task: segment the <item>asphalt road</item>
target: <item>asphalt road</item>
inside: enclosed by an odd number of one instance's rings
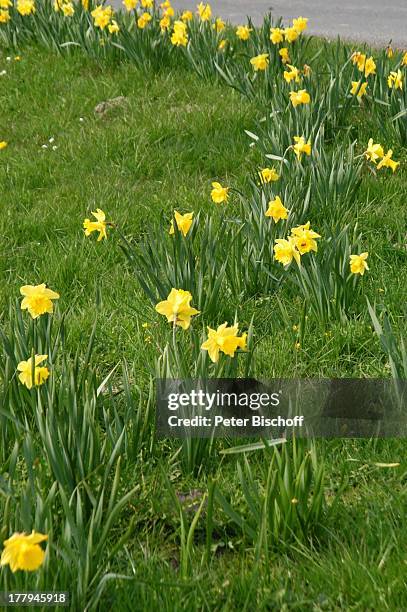
[[[210,3],[215,14],[236,24],[244,23],[247,15],[251,16],[256,24],[260,23],[263,15],[270,7],[274,15],[281,16],[286,20],[300,16],[309,17],[308,33],[334,38],[338,35],[351,40],[360,40],[379,45],[387,45],[391,39],[393,46],[402,48],[407,47],[407,0],[212,0]],[[199,0],[173,0],[173,7],[194,10]],[[121,0],[113,0],[113,4],[117,7],[121,6]]]

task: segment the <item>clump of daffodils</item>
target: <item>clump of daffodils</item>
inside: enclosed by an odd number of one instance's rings
[[[354,97],[356,95],[359,100],[365,95],[368,87],[368,83],[366,82],[356,81],[352,81],[351,86],[351,93]]]
[[[200,2],[197,7],[197,13],[201,21],[206,22],[204,21],[209,21],[211,18],[212,13],[211,6],[202,2]]]
[[[378,170],[385,167],[391,168],[394,173],[400,163],[392,159],[393,151],[394,150],[390,149],[385,154],[383,147],[380,143],[374,143],[373,138],[369,138],[368,145],[364,153],[365,158],[375,164]]]
[[[187,26],[182,20],[178,20],[174,22],[173,31],[171,38],[171,43],[176,46],[186,46],[188,42]]]
[[[402,90],[403,88],[403,76],[400,69],[396,71],[398,72],[392,71],[391,71],[388,77],[388,87],[391,89],[398,89]]]
[[[368,58],[366,55],[358,51],[352,54],[352,60],[353,64],[357,66],[358,70],[363,73],[366,78],[370,76],[376,74],[376,64],[372,56]]]
[[[312,251],[316,253],[318,249],[316,240],[322,237],[310,228],[310,223],[309,220],[306,224],[296,227],[291,230],[291,235],[286,239],[275,239],[274,254],[275,259],[285,267],[289,266],[294,259],[299,267],[301,264],[301,256]]]
[[[110,5],[106,6],[99,5],[90,13],[93,18],[95,27],[99,28],[99,29],[103,30],[110,24],[113,17],[113,10]]]
[[[308,19],[301,16],[292,20],[292,25],[285,28],[273,27],[270,28],[270,39],[273,45],[277,45],[281,43],[286,42],[290,44],[296,41],[301,34],[303,32],[307,29],[308,23]]]
[[[300,161],[303,154],[310,156],[311,154],[311,140],[306,141],[306,139],[302,136],[294,136],[294,143],[292,146],[294,152],[298,160]]]
[[[49,369],[45,366],[40,366],[40,364],[48,358],[48,355],[36,355],[28,360],[19,362],[16,369],[20,372],[18,376],[21,383],[30,389],[34,386],[40,386],[49,378]]]
[[[129,12],[135,9],[137,5],[138,1],[139,0],[123,0],[123,2],[122,2],[128,12]]]
[[[268,168],[270,167],[267,167],[263,169],[258,172],[261,184],[266,184],[272,182],[278,181],[280,177],[274,167]]]
[[[283,65],[287,64],[291,61],[290,59],[289,52],[287,47],[282,47],[284,48],[279,49],[279,54],[281,58]]]
[[[310,96],[306,90],[300,90],[298,91],[291,91],[289,95],[290,95],[290,100],[293,106],[296,107],[303,104],[305,105],[309,104],[311,100]]]
[[[290,64],[287,64],[287,68],[290,70],[284,70],[283,76],[286,82],[289,83],[294,80],[297,83],[299,83],[301,79],[300,78],[300,73],[299,69],[294,66]]]
[[[36,12],[35,0],[17,0],[17,5],[16,5],[18,13],[23,16],[28,16]]]
[[[137,25],[139,29],[144,29],[149,23],[152,19],[151,13],[145,12],[138,18],[137,23]]]

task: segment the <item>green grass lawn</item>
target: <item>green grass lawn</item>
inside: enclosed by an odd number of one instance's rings
[[[57,317],[66,312],[66,353],[84,352],[96,318],[97,322],[93,363],[100,381],[123,358],[130,364],[131,382],[146,390],[157,359],[171,332],[142,292],[119,246],[120,239],[112,227],[102,244],[84,236],[82,224],[91,211],[101,207],[124,234],[137,242],[150,224],[161,222],[163,234],[168,231],[173,210],[208,212],[219,218],[220,212],[210,200],[211,181],[218,180],[245,192],[251,172],[266,163],[260,151],[252,147],[244,130],[255,131],[263,110],[223,84],[204,82],[184,67],[154,74],[142,73],[129,63],[99,65],[79,53],[61,57],[34,47],[21,50],[21,61],[7,61],[4,49],[0,56],[1,103],[0,139],[9,143],[0,153],[0,257],[2,329],[8,334],[8,305],[19,297],[20,285],[44,283],[61,294]],[[210,475],[217,479],[217,487],[233,496],[237,487],[236,460],[215,454],[204,473],[195,478],[183,472],[177,444],[162,440],[153,444],[153,454],[144,448],[137,459],[123,458],[121,490],[140,487],[115,526],[108,546],[111,551],[131,522],[131,538],[109,559],[108,570],[129,577],[108,582],[99,608],[118,610],[400,610],[407,609],[405,582],[407,535],[405,519],[407,477],[404,440],[338,440],[317,442],[317,449],[326,462],[326,496],[333,496],[343,476],[349,480],[335,515],[316,540],[271,550],[269,558],[259,557],[218,509],[215,514],[211,564],[201,564],[206,535],[202,521],[197,524],[190,577],[180,578],[180,520],[163,482],[163,468],[177,492],[205,491]],[[277,295],[249,297],[240,304],[222,304],[218,321],[205,321],[197,325],[220,323],[238,309],[239,329],[246,329],[254,316],[255,339],[254,374],[260,377],[388,377],[388,358],[382,350],[368,314],[326,326],[313,312],[307,310],[300,347],[296,349],[303,299],[288,286]],[[405,242],[406,156],[402,146],[394,146],[396,159],[403,161],[398,173],[376,176],[364,171],[361,187],[352,206],[369,255],[370,273],[360,280],[371,303],[385,304],[395,330],[402,331],[407,275]],[[356,116],[355,123],[358,152],[362,153],[370,136],[381,143],[381,125],[371,134],[372,122]],[[101,116],[93,110],[99,102],[124,95],[125,103]],[[225,216],[237,215],[237,196],[232,195]],[[0,526],[7,516],[6,495],[0,496]],[[252,456],[252,468],[256,475],[262,464],[261,456]],[[377,467],[375,463],[400,463],[399,467]],[[21,486],[29,478],[22,469]]]

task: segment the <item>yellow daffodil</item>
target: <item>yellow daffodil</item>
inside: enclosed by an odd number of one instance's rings
[[[402,66],[407,66],[407,53],[406,51],[403,55],[401,63]]]
[[[270,31],[270,39],[273,44],[278,44],[284,41],[284,30],[280,28],[271,28]]]
[[[73,2],[64,2],[61,7],[62,12],[65,17],[72,17],[74,14],[74,5],[71,3]]]
[[[197,7],[197,12],[202,22],[210,20],[212,13],[211,7],[209,4],[205,4],[202,2],[200,2]]]
[[[282,219],[287,219],[289,211],[283,204],[279,196],[276,196],[276,198],[270,201],[268,209],[265,214],[268,217],[272,217],[275,223]]]
[[[247,334],[245,333],[239,337],[238,335],[238,324],[228,327],[226,322],[219,326],[216,330],[208,327],[208,338],[201,346],[202,350],[207,350],[211,361],[215,363],[218,362],[220,352],[221,352],[233,358],[238,347],[239,348],[245,351]]]
[[[292,65],[288,64],[287,63],[287,67],[289,68],[289,71],[285,70],[283,74],[283,76],[287,83],[290,83],[294,79],[296,83],[300,82],[300,73],[298,69]]]
[[[372,74],[372,75],[376,74],[376,65],[374,60],[373,57],[371,57],[367,59],[366,60],[364,68],[364,74],[366,78],[370,75]]]
[[[356,64],[358,68],[361,73],[364,69],[365,64],[366,60],[366,55],[361,53],[362,52],[357,51],[352,54],[352,61],[355,66]]]
[[[286,64],[290,62],[290,59],[288,49],[287,47],[284,47],[279,50],[279,54],[281,58],[283,64]]]
[[[139,29],[144,29],[152,19],[152,17],[150,13],[145,12],[138,18],[137,22],[137,25]]]
[[[295,245],[293,238],[291,236],[286,239],[276,239],[275,244],[273,248],[274,252],[274,257],[278,262],[284,264],[282,265],[286,267],[290,265],[293,259],[294,259],[299,267],[301,264],[301,258],[300,254]]]
[[[247,26],[241,25],[236,28],[236,35],[239,39],[243,41],[247,41],[250,37],[250,33],[252,32],[252,28],[250,28]]]
[[[372,74],[376,74],[376,65],[374,60],[372,56],[367,59],[366,55],[358,51],[352,54],[352,60],[353,64],[357,65],[359,71],[364,72],[365,78]]]
[[[304,105],[309,104],[311,100],[310,96],[306,90],[300,90],[297,92],[293,91],[289,93],[290,97],[290,100],[293,106],[296,107],[299,105],[304,104]]]
[[[81,0],[81,2],[82,6],[85,11],[88,11],[89,7],[89,0]]]
[[[170,5],[163,11],[163,15],[169,17],[173,17],[175,13],[175,12],[172,6]]]
[[[176,46],[186,46],[188,42],[187,26],[182,20],[178,20],[174,22],[173,31],[171,38],[171,43]]]
[[[374,163],[380,158],[384,156],[384,151],[382,146],[378,143],[373,143],[373,138],[369,138],[368,145],[366,150],[364,153],[365,157]]]
[[[0,0],[0,9],[7,10],[13,5],[11,1],[12,0]]]
[[[164,15],[161,19],[159,23],[159,24],[161,31],[164,31],[169,29],[171,25],[171,20],[169,16],[168,15]]]
[[[353,274],[359,274],[363,277],[365,270],[369,270],[366,260],[368,257],[368,252],[365,252],[358,255],[350,255],[350,269]]]
[[[193,213],[185,213],[184,215],[180,214],[176,209],[174,215],[177,227],[180,232],[185,236],[187,235],[191,227],[193,220]],[[173,235],[175,233],[174,226],[174,220],[172,220],[169,232],[170,235]]]
[[[303,255],[311,251],[317,252],[318,248],[317,247],[316,239],[322,237],[310,228],[310,222],[308,221],[305,225],[301,225],[291,230],[291,234],[295,245],[301,255]]]
[[[307,29],[308,19],[301,16],[293,20],[293,27],[299,34]]]
[[[20,533],[15,533],[3,543],[4,547],[0,561],[1,566],[9,565],[12,572],[14,573],[19,570],[28,571],[35,571],[41,566],[44,560],[45,555],[44,551],[39,544],[47,540],[48,536],[34,531],[30,534]]]
[[[173,288],[165,301],[161,301],[156,305],[155,309],[158,313],[167,317],[167,321],[179,326],[185,330],[189,328],[192,316],[199,314],[199,311],[189,305],[193,297],[190,292]]]
[[[9,144],[5,141],[0,141],[0,150],[1,150],[5,149],[8,145]]]
[[[116,34],[118,33],[120,29],[118,23],[117,24],[116,20],[112,20],[111,24],[109,24],[108,29],[109,33],[112,34]]]
[[[352,81],[351,86],[351,94],[354,95],[358,94],[357,95],[358,98],[362,98],[366,93],[367,88],[369,83],[365,82],[361,83],[361,81]]]
[[[400,162],[397,162],[391,159],[393,153],[392,149],[389,149],[387,153],[383,155],[383,157],[381,161],[377,164],[377,169],[379,170],[383,167],[388,167],[392,169],[393,173],[394,173],[397,168],[400,164]]]
[[[8,23],[10,20],[11,19],[9,11],[7,10],[0,9],[0,23]]]
[[[17,365],[17,369],[20,373],[18,377],[21,383],[30,389],[34,386],[40,386],[49,378],[49,370],[46,366],[39,367],[39,365],[48,358],[48,355],[35,355],[33,364],[33,358],[28,359],[27,361],[22,361]]]
[[[251,63],[255,71],[261,71],[266,70],[269,64],[269,55],[268,53],[264,53],[250,59],[250,63]]]
[[[280,178],[278,173],[277,172],[274,167],[270,168],[268,167],[259,171],[259,175],[261,183],[264,184],[277,181]]]
[[[35,13],[36,9],[34,0],[17,0],[17,11],[23,16],[27,16],[31,14]]]
[[[43,314],[53,312],[53,305],[52,300],[56,300],[60,298],[59,294],[46,287],[45,283],[35,286],[28,285],[20,287],[20,293],[23,297],[21,304],[21,309],[23,310],[27,309],[33,319],[35,319]]]
[[[296,155],[298,160],[300,160],[303,153],[310,157],[311,153],[311,143],[310,141],[306,142],[304,137],[295,136],[294,139],[295,145],[294,143],[293,148],[295,155]]]
[[[228,195],[229,188],[227,187],[222,187],[222,185],[218,182],[212,182],[212,186],[211,197],[212,201],[218,204],[224,203],[228,200],[229,194]]]
[[[388,87],[391,88],[398,89],[402,90],[403,86],[403,76],[400,69],[396,72],[391,70],[389,77],[388,75]]]
[[[388,58],[392,58],[394,54],[394,52],[390,44],[386,49],[386,55]]]
[[[213,25],[213,29],[218,33],[225,29],[226,25],[224,21],[220,18],[216,18],[215,22]]]
[[[129,12],[135,9],[137,5],[138,1],[139,0],[123,0],[123,2],[122,2],[128,12]]]
[[[98,5],[91,13],[94,20],[94,25],[102,30],[106,28],[110,22],[113,15],[113,10],[111,6],[106,6]]]
[[[299,35],[298,31],[293,27],[289,27],[284,29],[284,36],[286,41],[290,43],[296,41]]]
[[[228,40],[226,39],[222,39],[224,40],[221,40],[218,46],[218,50],[222,51],[226,46],[228,42]]]
[[[85,236],[89,236],[92,232],[96,231],[100,232],[97,241],[101,241],[103,238],[107,239],[106,227],[107,225],[105,214],[103,210],[97,208],[96,212],[92,211],[91,213],[96,219],[96,221],[91,221],[87,218],[84,220],[83,225]]]
[[[143,8],[150,9],[153,7],[154,3],[154,1],[152,0],[141,0],[141,5]]]
[[[181,16],[181,20],[185,22],[191,21],[193,18],[193,13],[189,10],[187,10],[183,12]]]

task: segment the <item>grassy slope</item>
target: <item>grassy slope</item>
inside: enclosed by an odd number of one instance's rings
[[[70,347],[87,338],[95,313],[95,290],[101,291],[97,348],[101,371],[110,367],[124,355],[138,366],[141,376],[148,374],[156,352],[153,344],[146,344],[141,322],[153,319],[158,339],[167,329],[156,318],[129,273],[125,273],[125,262],[112,237],[102,245],[84,238],[80,226],[85,215],[99,206],[128,233],[136,236],[145,223],[165,211],[167,220],[175,206],[185,210],[209,209],[210,181],[218,178],[234,184],[243,183],[249,164],[256,161],[242,130],[253,127],[256,110],[226,87],[204,84],[186,71],[146,77],[129,65],[100,69],[81,56],[63,59],[35,50],[23,52],[21,62],[7,62],[1,55],[0,68],[8,71],[2,78],[0,139],[9,141],[9,148],[0,153],[1,308],[17,295],[20,284],[44,282],[61,293],[61,309],[69,309]],[[177,548],[172,529],[176,520],[161,493],[155,458],[146,459],[137,473],[128,465],[129,479],[139,479],[144,488],[134,507],[139,516],[137,540],[129,550],[137,580],[117,588],[115,609],[124,609],[137,600],[140,608],[155,609],[253,607],[304,609],[404,609],[407,603],[403,582],[403,552],[407,543],[407,532],[402,520],[406,497],[401,485],[402,469],[381,471],[371,461],[401,461],[405,455],[404,441],[354,442],[321,443],[331,469],[333,489],[343,468],[350,474],[352,486],[346,497],[347,510],[338,521],[325,548],[318,550],[307,549],[276,555],[271,567],[255,567],[252,551],[239,552],[239,543],[229,534],[215,561],[211,575],[196,573],[189,584],[177,586],[176,564]],[[385,373],[386,365],[367,320],[333,327],[329,337],[314,319],[309,321],[305,348],[294,351],[295,332],[282,320],[273,301],[244,304],[238,320],[245,322],[256,312],[256,332],[263,337],[257,356],[259,374],[270,376],[288,372],[306,375],[372,375]],[[360,214],[360,224],[369,245],[374,273],[365,280],[371,300],[381,299],[383,289],[390,310],[399,315],[407,270],[400,268],[401,256],[390,247],[402,239],[405,171],[392,178],[366,179],[359,197],[361,203],[369,199],[369,207]],[[120,95],[128,97],[127,106],[100,118],[92,112],[97,102]],[[206,486],[204,481],[182,480],[176,461],[167,468],[179,491]],[[228,461],[218,472],[221,488],[233,488],[233,461]],[[129,557],[122,553],[116,558],[119,571],[130,573]],[[298,323],[298,304],[286,304],[292,324]],[[56,151],[40,148],[51,136],[55,138]],[[363,145],[369,134],[358,134]],[[143,314],[135,317],[132,307]]]

